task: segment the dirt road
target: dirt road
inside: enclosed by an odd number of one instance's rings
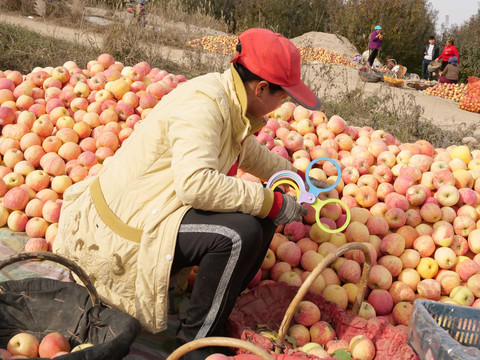
[[[88,32],[82,29],[74,29],[66,27],[62,27],[48,22],[43,18],[35,16],[20,16],[3,13],[0,13],[0,22],[6,23],[25,28],[36,32],[45,36],[50,36],[58,39],[87,44],[98,47],[100,50],[103,46],[103,37],[100,33],[92,32]],[[205,63],[212,64],[216,71],[224,68],[228,64],[229,58],[224,56],[194,49],[190,50],[158,45],[153,50],[158,56],[184,66],[188,66],[193,60]],[[205,34],[209,29],[197,28],[197,32]],[[177,25],[182,29],[183,25]],[[211,32],[216,33],[216,31],[210,30]]]

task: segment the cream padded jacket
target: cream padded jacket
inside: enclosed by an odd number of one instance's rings
[[[252,134],[264,126],[266,120],[249,118],[245,114],[247,102],[245,89],[236,71],[232,67],[222,74],[218,73],[207,74],[184,83],[161,100],[111,159],[107,159],[99,175],[71,186],[64,195],[58,233],[54,243],[54,251],[75,261],[88,273],[103,302],[137,317],[145,329],[153,333],[166,329],[168,287],[178,228],[186,211],[192,207],[209,211],[226,212],[240,212],[262,217],[267,215],[273,201],[273,192],[260,184],[248,182],[226,175],[238,157],[240,168],[266,180],[278,170],[293,170],[289,162],[258,144]]]

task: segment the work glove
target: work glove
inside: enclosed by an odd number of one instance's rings
[[[278,226],[279,225],[284,225],[294,221],[301,221],[303,216],[307,216],[307,209],[300,205],[293,196],[286,194],[282,194],[282,205],[277,215],[273,220],[274,224]]]
[[[327,183],[316,179],[310,176],[309,175],[309,179],[313,186],[314,186],[321,189],[325,189],[331,186]],[[309,187],[307,183],[305,181],[306,190],[308,191],[309,189]]]

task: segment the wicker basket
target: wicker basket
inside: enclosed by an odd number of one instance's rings
[[[433,60],[435,61],[431,61],[427,68],[429,72],[436,72],[440,69],[442,65],[442,61],[440,60]]]

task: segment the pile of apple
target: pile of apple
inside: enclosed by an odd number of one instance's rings
[[[480,79],[475,82],[469,82],[468,86],[468,90],[466,94],[462,99],[458,107],[463,110],[469,111],[471,112],[480,113]]]
[[[188,45],[208,51],[225,55],[232,55],[235,53],[235,49],[238,42],[238,37],[232,36],[227,36],[221,35],[219,36],[206,36],[199,39],[195,39],[187,42]]]
[[[212,52],[227,55],[232,55],[235,53],[235,49],[238,42],[238,37],[232,36],[220,36],[208,36],[186,42],[188,45]],[[338,64],[346,66],[355,66],[351,61],[334,51],[323,48],[313,47],[298,47],[301,53],[302,63],[320,62],[323,63]]]
[[[305,171],[311,160],[321,157],[337,159],[341,167],[340,182],[333,191],[319,195],[321,199],[338,198],[347,204],[351,212],[351,221],[344,232],[332,234],[325,232],[315,223],[314,210],[309,204],[303,204],[309,210],[302,222],[294,222],[278,228],[259,272],[250,287],[279,280],[295,286],[301,285],[307,276],[330,252],[349,242],[362,242],[369,245],[374,262],[369,278],[365,300],[360,310],[361,317],[385,316],[392,324],[405,328],[408,323],[415,299],[420,298],[467,306],[480,307],[480,152],[463,145],[435,149],[427,140],[419,140],[414,143],[401,143],[388,133],[368,127],[349,126],[341,117],[333,115],[329,120],[321,111],[311,111],[287,102],[269,116],[268,124],[256,135],[257,141],[292,162],[296,168]],[[310,290],[337,304],[341,309],[350,309],[357,293],[364,256],[359,250],[353,250],[339,258],[317,278]],[[332,229],[342,226],[346,217],[344,209],[335,203],[321,209],[321,222]],[[312,177],[333,184],[337,178],[337,171],[330,162],[321,162],[309,172]],[[249,174],[240,172],[238,176],[251,181],[262,181]],[[292,189],[286,189],[287,193],[296,194]]]
[[[13,336],[9,341],[7,345],[7,349],[0,349],[0,359],[6,360],[15,359],[20,359],[35,358],[39,357],[52,359],[70,353],[79,351],[94,345],[90,343],[81,344],[76,346],[72,349],[66,337],[60,333],[54,332],[48,334],[39,341],[33,334],[22,332]]]
[[[25,231],[30,238],[25,251],[42,251],[49,248],[56,235],[63,193],[72,184],[95,175],[100,171],[104,160],[113,155],[161,98],[187,79],[182,75],[176,76],[142,62],[133,66],[124,66],[108,54],[102,54],[95,60],[89,61],[86,69],[81,69],[74,61],[68,61],[62,66],[56,67],[36,68],[30,73],[24,76],[17,71],[0,71],[0,227],[6,225],[14,231]]]
[[[300,52],[302,57],[302,61],[305,63],[318,62],[322,63],[337,64],[351,67],[355,67],[354,63],[338,53],[334,51],[328,49],[315,47],[299,47]]]
[[[468,84],[439,83],[422,91],[423,93],[452,100],[457,102],[461,102],[466,95],[468,90]]]

